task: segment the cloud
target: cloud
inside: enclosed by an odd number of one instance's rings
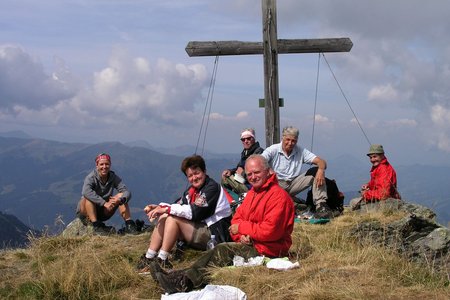
[[[74,92],[71,85],[59,79],[56,73],[52,75],[46,74],[42,64],[27,53],[22,48],[12,45],[0,45],[0,110],[7,110],[12,113],[14,113],[13,107],[20,106],[31,109],[43,109],[56,104],[60,101],[67,99],[73,96]]]
[[[318,123],[329,123],[330,121],[328,117],[323,116],[319,114],[316,114],[315,117],[315,121]]]
[[[0,64],[7,67],[0,68],[0,75],[1,98],[9,101],[2,101],[3,111],[2,118],[13,117],[25,124],[34,123],[92,127],[104,125],[115,126],[138,124],[170,124],[174,126],[182,124],[190,127],[196,125],[196,104],[203,101],[202,91],[207,82],[207,71],[203,65],[196,64],[190,65],[176,64],[164,59],[159,59],[152,65],[148,59],[141,57],[129,57],[125,50],[119,49],[113,53],[107,66],[93,74],[92,79],[81,85],[73,78],[67,70],[61,70],[50,75],[46,74],[40,64],[32,60],[30,55],[18,47],[2,47],[0,53]],[[79,88],[68,93],[67,86]],[[11,84],[22,79],[18,84]]]
[[[238,112],[235,116],[228,116],[215,112],[211,113],[210,115],[210,119],[215,120],[227,121],[244,120],[249,116],[248,112],[244,111],[240,111],[242,112]]]

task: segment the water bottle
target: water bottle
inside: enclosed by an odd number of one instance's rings
[[[207,242],[207,249],[211,249],[215,248],[215,247],[217,244],[217,242],[215,238],[215,235],[211,235],[211,239]]]

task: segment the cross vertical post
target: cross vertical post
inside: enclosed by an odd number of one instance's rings
[[[265,115],[265,123],[266,145],[271,145],[280,141],[280,127],[279,104],[278,62],[278,51],[276,1],[274,0],[267,0],[262,2],[263,25],[264,75],[264,93]]]
[[[276,0],[262,0],[263,42],[220,41],[190,41],[187,45],[185,49],[189,56],[213,56],[236,55],[249,55],[262,54],[264,61],[264,86],[265,120],[266,147],[271,145],[280,141],[279,87],[278,76],[278,54],[299,53],[349,52],[353,45],[352,41],[348,38],[297,39],[277,39],[277,21]]]

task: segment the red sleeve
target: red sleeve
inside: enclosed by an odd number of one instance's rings
[[[243,218],[244,218],[243,212],[249,211],[247,210],[250,209],[246,207],[249,206],[249,201],[243,201],[243,202],[237,209],[231,221],[231,224],[240,224],[243,222]],[[229,233],[233,241],[236,242],[240,242],[241,235],[240,233],[234,234]],[[247,195],[248,197],[250,193],[253,193],[253,191],[249,191]],[[241,225],[239,225],[240,228]]]

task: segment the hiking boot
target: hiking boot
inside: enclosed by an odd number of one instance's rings
[[[161,273],[168,274],[168,270],[172,269],[174,267],[173,266],[168,259],[164,260],[160,259],[162,258],[157,257],[149,266],[149,270],[152,277],[156,282],[157,280],[156,274],[159,273]]]
[[[184,253],[185,244],[184,241],[179,240],[176,244],[176,248],[172,256],[172,260],[180,262],[183,259]]]
[[[157,280],[166,293],[171,294],[181,292],[188,292],[193,290],[193,284],[191,280],[187,277],[184,270],[178,270],[169,273],[157,272],[156,275]]]
[[[329,219],[333,217],[333,215],[332,211],[326,203],[322,203],[317,206],[314,216],[315,219]]]
[[[96,222],[93,227],[93,232],[95,235],[99,235],[104,236],[115,234],[116,232],[115,228],[112,226],[107,226],[102,222]]]
[[[129,234],[136,235],[140,233],[138,230],[136,223],[132,220],[127,220],[124,227],[123,227],[119,230],[119,234]]]
[[[151,264],[155,261],[156,257],[154,258],[147,258],[144,253],[140,258],[137,264],[137,270],[138,274],[142,275],[146,275],[150,274],[151,270],[150,269]]]

